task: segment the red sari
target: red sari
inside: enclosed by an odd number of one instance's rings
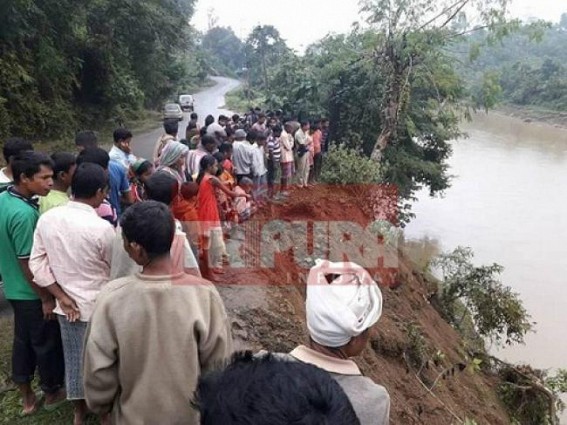
[[[215,189],[211,180],[214,177],[209,174],[205,174],[199,186],[198,197],[198,208],[199,220],[201,223],[201,228],[203,235],[208,236],[212,228],[221,228],[220,218],[217,203],[217,199],[215,195]]]

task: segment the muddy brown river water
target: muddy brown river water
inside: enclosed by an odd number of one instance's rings
[[[469,246],[475,251],[475,264],[499,263],[504,266],[503,282],[519,293],[536,324],[536,332],[527,336],[525,345],[498,350],[494,348],[499,356],[513,362],[526,362],[543,369],[567,367],[567,130],[543,124],[530,123],[497,114],[480,114],[475,116],[473,122],[462,124],[469,137],[454,143],[454,153],[450,161],[451,173],[455,176],[452,185],[443,198],[430,198],[426,191],[421,192],[413,210],[417,216],[405,231],[406,238],[421,241],[429,252],[449,251],[458,246]],[[567,423],[567,415],[562,422]]]

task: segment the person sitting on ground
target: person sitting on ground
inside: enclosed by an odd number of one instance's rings
[[[219,163],[222,169],[222,173],[220,177],[221,181],[225,182],[229,187],[232,190],[235,185],[236,181],[233,172],[234,168],[233,164],[231,160],[233,151],[233,144],[226,142],[219,147],[219,152],[221,156],[216,159],[222,159]]]
[[[193,405],[200,411],[201,425],[320,425],[360,425],[352,405],[341,387],[324,371],[306,363],[286,361],[270,355],[255,357],[248,353],[235,353],[230,364],[223,370],[211,372],[200,377]]]
[[[131,165],[132,165],[137,161],[137,157],[131,153],[131,143],[133,135],[130,131],[124,128],[118,128],[113,133],[114,144],[109,152],[109,156],[112,161],[115,161],[120,164],[128,171]]]
[[[84,130],[86,131],[81,131],[76,134],[75,139],[75,144],[76,148],[79,153],[85,149],[98,147],[98,140],[97,136],[95,132],[90,130]]]
[[[110,267],[115,230],[111,225],[97,216],[95,210],[105,200],[108,183],[108,178],[103,168],[96,164],[86,163],[80,165],[74,173],[71,188],[74,199],[63,206],[52,209],[40,217],[34,236],[34,241],[29,263],[30,269],[38,286],[46,289],[57,299],[57,305],[54,311],[60,324],[64,355],[67,399],[72,401],[74,406],[74,425],[83,425],[87,412],[84,396],[82,377],[82,364],[84,335],[98,295],[110,279]],[[101,417],[101,423],[107,423],[105,417]]]
[[[165,132],[158,140],[154,148],[153,159],[154,165],[159,165],[159,159],[164,149],[170,141],[177,141],[179,121],[175,119],[166,119],[163,124],[164,132]]]
[[[175,268],[171,253],[175,230],[175,222],[167,206],[157,201],[145,201],[133,205],[126,210],[120,221],[125,248],[129,256],[143,269],[140,273],[110,282],[99,296],[85,339],[84,372],[84,386],[87,403],[90,409],[99,414],[110,413],[113,424],[198,424],[198,414],[190,404],[199,376],[213,368],[216,364],[226,361],[232,351],[232,340],[229,321],[221,298],[216,288],[209,281],[183,273],[171,273]]]
[[[172,264],[174,268],[169,274],[185,272],[185,273],[197,276],[201,275],[196,257],[190,245],[181,223],[175,219],[175,233],[171,253]],[[161,173],[155,173],[146,181],[146,199],[160,202],[166,205],[171,209],[175,198],[177,198],[179,190],[177,180],[169,174]],[[122,234],[119,228],[114,242],[113,255],[111,265],[111,279],[115,279],[133,274],[140,271],[140,267],[128,255],[124,248]]]
[[[7,165],[0,170],[0,193],[6,190],[9,186],[13,184],[13,176],[11,164],[11,158],[25,151],[34,151],[33,146],[31,142],[22,138],[14,137],[6,140],[3,146],[3,155]]]
[[[39,211],[41,215],[52,208],[66,204],[69,200],[68,189],[70,188],[72,180],[76,167],[76,156],[67,152],[58,152],[51,155],[51,159],[54,165],[53,170],[53,187],[47,196],[39,198]]]
[[[132,174],[131,183],[131,191],[134,198],[134,202],[139,202],[145,200],[145,185],[150,176],[153,174],[154,170],[153,164],[149,161],[144,159],[138,159],[131,167]]]
[[[350,358],[360,355],[369,341],[371,328],[380,318],[382,311],[382,296],[380,290],[367,271],[355,263],[332,263],[328,261],[316,260],[316,265],[311,268],[307,281],[306,318],[310,338],[307,346],[301,345],[283,357],[306,363],[312,364],[330,373],[343,389],[350,400],[362,425],[383,425],[389,423],[390,398],[386,389],[376,384],[369,377],[364,377],[356,364]]]
[[[251,195],[254,185],[252,179],[247,177],[243,177],[238,185],[233,190],[239,195],[234,200],[234,207],[238,215],[238,222],[242,223],[250,219],[250,218],[256,211],[255,203],[245,196],[247,195]]]

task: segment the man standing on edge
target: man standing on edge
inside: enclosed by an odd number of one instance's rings
[[[53,316],[56,301],[49,292],[35,284],[29,266],[29,260],[32,248],[34,232],[39,216],[38,207],[31,197],[48,195],[53,183],[52,162],[47,155],[30,151],[26,151],[12,157],[10,162],[15,186],[10,186],[0,197],[0,244],[2,251],[0,258],[0,271],[4,280],[4,292],[14,311],[14,336],[12,360],[12,380],[17,384],[23,399],[23,415],[33,414],[38,408],[38,402],[31,385],[37,367],[39,372],[40,386],[45,394],[45,408],[55,409],[61,401],[65,400],[63,355],[59,325]]]
[[[110,282],[99,296],[87,331],[84,359],[84,388],[88,406],[95,412],[101,414],[110,413],[114,424],[198,424],[198,413],[190,406],[199,375],[228,358],[233,350],[229,323],[220,294],[211,283],[198,277],[175,271],[170,253],[175,229],[173,216],[166,205],[155,201],[146,201],[135,204],[126,210],[120,221],[125,249],[133,260],[143,269],[140,273]]]

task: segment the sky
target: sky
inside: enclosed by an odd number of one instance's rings
[[[358,12],[358,0],[288,0],[284,2],[268,2],[264,0],[197,0],[196,11],[191,23],[199,30],[204,31],[208,30],[209,16],[209,11],[214,11],[214,16],[218,17],[217,26],[230,26],[240,38],[245,39],[253,27],[259,24],[275,26],[289,46],[301,52],[310,44],[322,38],[329,33],[348,33],[352,24],[360,19]],[[561,13],[567,12],[567,2],[563,0],[514,0],[511,7],[512,16],[524,19],[530,17],[535,17],[558,22]]]

